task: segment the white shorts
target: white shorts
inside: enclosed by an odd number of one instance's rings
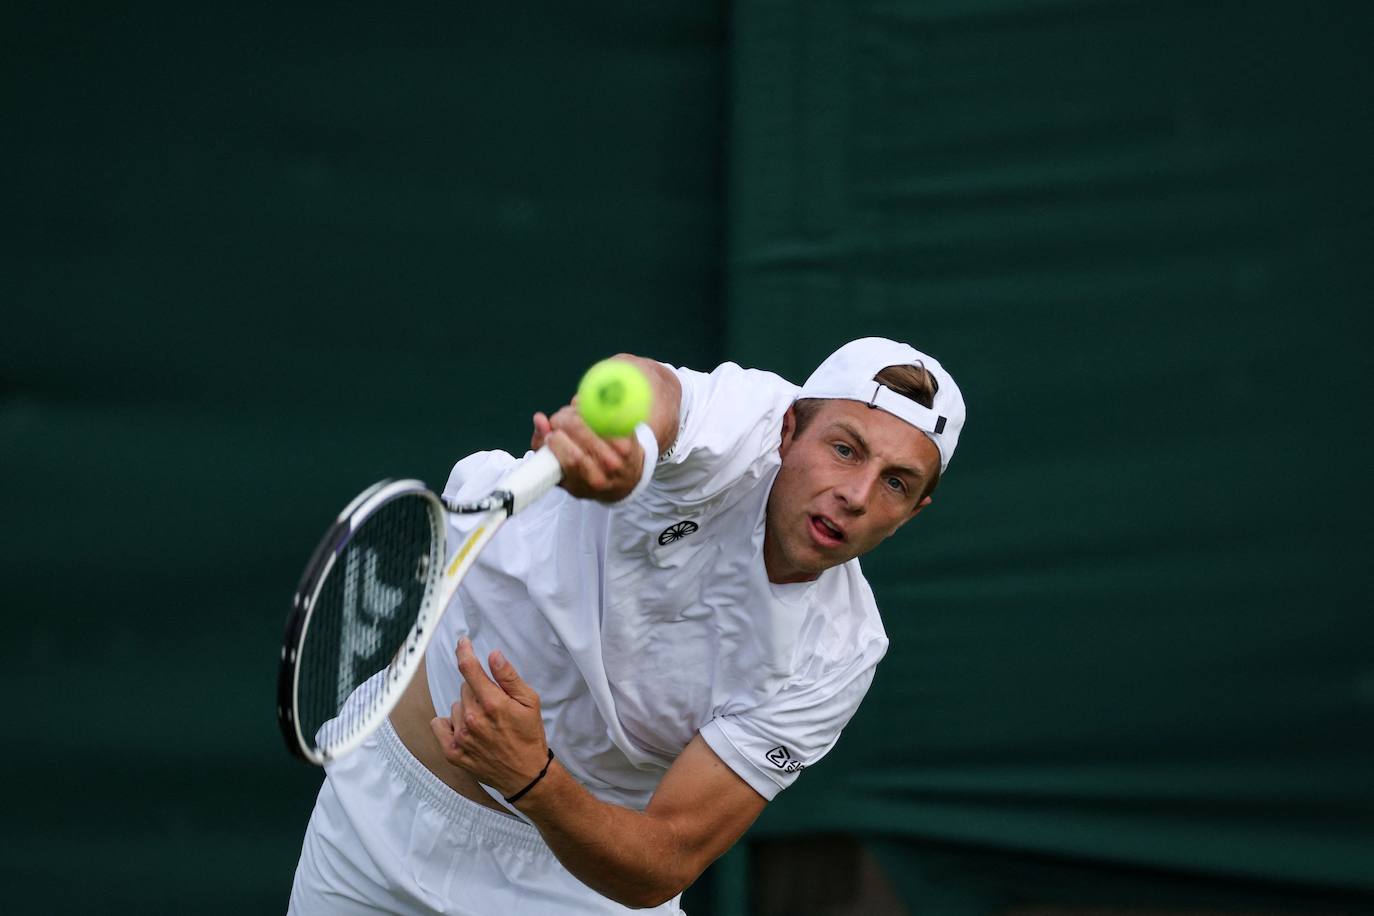
[[[308,826],[290,898],[289,913],[304,916],[347,916],[351,914],[454,914],[458,916],[548,916],[552,914],[602,914],[645,913],[682,916],[677,898],[652,910],[630,910],[589,889],[560,864],[532,825],[474,803],[453,791],[409,753],[388,721],[360,747],[329,767]]]

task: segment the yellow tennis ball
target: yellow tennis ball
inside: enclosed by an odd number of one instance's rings
[[[608,359],[594,364],[582,377],[577,390],[578,410],[585,423],[600,436],[610,438],[631,435],[637,423],[648,419],[652,401],[652,391],[648,378],[634,365],[624,360]]]

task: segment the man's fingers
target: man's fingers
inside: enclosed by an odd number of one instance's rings
[[[625,455],[614,447],[611,440],[604,439],[591,430],[573,407],[568,406],[559,410],[550,421],[553,429],[566,434],[572,439],[607,472],[614,474],[624,466]]]
[[[593,457],[586,452],[579,443],[562,430],[554,430],[546,440],[546,444],[557,458],[564,473],[564,482],[574,495],[586,495],[580,486],[573,485],[574,480],[593,491],[605,487],[607,481],[606,476]]]
[[[644,456],[637,439],[633,436],[605,439],[593,432],[582,419],[576,408],[573,404],[566,405],[550,416],[539,413],[535,414],[535,434],[532,438],[532,447],[545,446],[556,456],[563,471],[562,488],[575,497],[611,501],[622,498],[631,492],[642,471]]]
[[[556,430],[549,433],[544,442],[557,458],[566,478],[570,472],[578,471],[583,463],[585,456],[578,444],[567,435]]]
[[[476,705],[484,706],[501,695],[500,688],[491,680],[473,652],[470,640],[465,636],[459,640],[456,652],[459,670],[464,679],[465,686],[470,687]]]
[[[448,751],[456,748],[452,719],[446,717],[434,717],[430,723],[431,729],[441,749]]]
[[[536,412],[533,416],[532,421],[533,429],[530,446],[531,450],[537,450],[542,447],[551,429],[549,419],[543,412]]]
[[[589,487],[593,490],[598,490],[606,486],[608,481],[606,470],[599,461],[597,456],[586,448],[582,442],[574,439],[565,432],[560,430],[556,435],[573,446],[568,451],[579,478]]]
[[[528,707],[538,705],[538,694],[524,682],[512,664],[498,650],[492,652],[489,659],[492,674],[498,684],[509,697]]]
[[[472,706],[461,701],[452,705],[450,716],[455,737],[455,744],[461,744],[462,740],[467,738],[470,733],[469,721],[472,716]]]

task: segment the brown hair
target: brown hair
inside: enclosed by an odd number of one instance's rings
[[[886,367],[874,376],[874,381],[928,408],[933,407],[934,396],[938,390],[938,383],[934,376],[922,366],[901,364]],[[793,403],[794,421],[793,436],[799,436],[819,410],[822,399],[801,399]],[[940,471],[937,465],[934,475],[918,498],[918,502],[932,493],[940,478]]]

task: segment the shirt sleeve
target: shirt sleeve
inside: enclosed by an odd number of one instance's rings
[[[473,501],[489,494],[499,482],[516,464],[516,459],[505,451],[492,450],[475,452],[458,461],[451,470],[442,493],[444,499],[450,501]]]
[[[660,458],[654,472],[653,485],[688,501],[709,498],[754,470],[759,456],[778,449],[783,417],[799,388],[774,373],[741,367],[734,363],[725,363],[709,373],[669,366],[681,383],[678,432],[674,443]]]
[[[818,678],[788,683],[778,694],[746,713],[717,716],[702,727],[700,734],[720,759],[768,801],[795,780],[802,770],[815,764],[832,749],[871,685],[877,664],[886,652],[889,640],[882,636],[871,641],[846,664],[823,671]]]

